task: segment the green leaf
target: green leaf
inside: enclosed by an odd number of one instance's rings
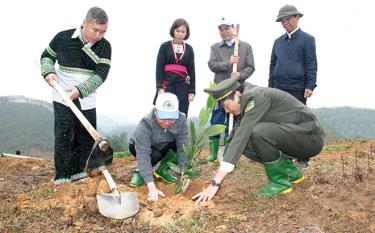
[[[209,85],[210,88],[212,88],[216,86],[216,83],[213,81],[211,81]]]
[[[196,146],[195,145],[191,145],[189,153],[189,157],[193,158],[196,153]]]
[[[192,144],[194,144],[196,140],[196,134],[195,125],[193,121],[190,121],[190,132]]]
[[[214,136],[220,134],[224,132],[226,126],[225,125],[217,124],[216,125],[212,125],[207,128],[203,131],[203,134],[206,136]]]
[[[207,99],[206,106],[207,110],[208,108],[211,113],[213,109],[216,102],[214,98],[210,95],[209,95]],[[211,88],[216,86],[216,83],[212,81],[209,86]]]
[[[210,94],[209,97],[207,99],[206,108],[212,111],[212,110],[214,106],[216,101],[214,99]]]
[[[176,190],[175,191],[176,193],[180,193],[182,189],[182,183],[177,183],[176,186]]]
[[[170,169],[175,172],[180,174],[181,172],[180,167],[175,164],[171,162],[169,162],[167,163]]]
[[[204,127],[207,123],[209,118],[211,115],[212,111],[209,109],[205,107],[203,107],[200,112],[199,115],[199,126],[200,128]]]
[[[203,147],[207,144],[208,140],[201,140],[197,145],[198,148],[202,149],[202,147]]]
[[[201,173],[199,171],[192,169],[187,171],[186,170],[185,175],[189,177],[189,179],[191,179],[201,176]]]

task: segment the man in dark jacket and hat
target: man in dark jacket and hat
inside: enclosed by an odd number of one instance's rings
[[[272,196],[283,193],[288,193],[292,191],[292,184],[296,184],[304,181],[304,176],[300,169],[294,165],[292,158],[309,158],[319,154],[323,146],[323,131],[315,115],[303,104],[292,96],[285,92],[272,88],[259,87],[245,82],[243,87],[239,84],[236,78],[232,78],[223,81],[213,88],[203,90],[210,94],[217,101],[222,100],[225,111],[235,115],[239,116],[240,120],[232,132],[219,169],[212,181],[210,187],[192,197],[198,202],[211,200],[218,190],[221,183],[226,175],[234,169],[242,154],[251,159],[263,163],[269,182],[267,185],[256,192],[256,195],[263,196]]]
[[[312,96],[314,88],[316,87],[317,67],[317,58],[316,53],[315,38],[309,34],[301,30],[298,25],[299,20],[303,15],[294,5],[284,5],[279,11],[276,22],[280,22],[283,27],[287,32],[275,40],[272,51],[269,75],[269,87],[274,87],[289,93],[306,105],[307,98]],[[308,160],[299,160],[301,166],[305,168],[308,167]]]

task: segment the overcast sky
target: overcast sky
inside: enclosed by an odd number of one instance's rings
[[[207,95],[202,91],[214,77],[207,65],[211,44],[221,40],[216,26],[220,17],[224,16],[241,26],[240,39],[249,42],[253,48],[256,70],[248,81],[261,86],[266,86],[268,82],[268,69],[273,41],[284,32],[281,24],[274,22],[279,9],[286,3],[294,4],[304,15],[299,22],[301,29],[315,36],[316,40],[318,63],[318,85],[308,103],[310,107],[354,106],[375,109],[375,74],[375,45],[374,21],[375,4],[373,0],[342,1],[312,0],[273,0],[261,1],[239,0],[225,1],[221,0],[205,1],[138,0],[134,1],[98,0],[31,1],[12,0],[2,5],[2,34],[0,38],[1,50],[0,62],[2,69],[0,76],[0,95],[22,95],[51,102],[51,88],[44,82],[35,64],[40,58],[42,52],[57,32],[79,26],[82,22],[88,9],[93,6],[98,6],[107,11],[109,18],[109,27],[105,37],[112,43],[112,65],[107,81],[98,89],[97,108],[98,114],[129,119],[136,122],[152,108],[152,102],[155,92],[155,70],[157,53],[161,43],[170,39],[169,29],[175,18],[183,17],[190,23],[191,35],[187,42],[193,46],[196,59],[197,96],[190,106],[189,116],[198,115],[200,109],[205,103]]]

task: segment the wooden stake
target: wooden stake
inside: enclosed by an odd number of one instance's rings
[[[26,159],[45,160],[42,158],[34,157],[19,155],[5,153],[1,153],[0,156],[1,157],[9,157],[13,158]]]

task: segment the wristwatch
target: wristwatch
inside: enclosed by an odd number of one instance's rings
[[[211,185],[216,187],[220,187],[221,184],[215,180],[214,179],[211,181]]]

